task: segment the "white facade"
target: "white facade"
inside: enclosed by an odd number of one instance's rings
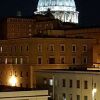
[[[32,91],[23,91],[9,92],[0,92],[0,100],[48,100],[48,91],[46,90],[36,90]]]
[[[44,78],[45,80],[46,81],[47,79],[47,82],[44,83],[47,83],[51,88],[50,82],[51,78],[54,82],[54,85],[52,85],[52,95],[54,99],[55,100],[100,100],[100,78],[99,80],[100,76],[100,72],[84,71],[43,71],[38,73],[40,74],[40,75],[43,79],[38,79],[41,80],[44,84],[43,80]]]
[[[37,8],[37,11],[34,13],[39,14],[43,14],[44,16],[49,8],[52,14],[53,14],[55,18],[60,20],[64,22],[67,22],[78,23],[78,11],[77,13],[76,8],[74,0],[39,0]]]

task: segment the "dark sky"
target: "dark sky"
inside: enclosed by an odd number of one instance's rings
[[[76,3],[77,9],[79,12],[79,23],[82,25],[99,25],[100,27],[100,0],[76,0]],[[20,10],[22,11],[22,15],[25,16],[30,16],[32,15],[35,8],[36,8],[37,0],[0,0],[0,17],[5,16],[15,16],[17,11]]]

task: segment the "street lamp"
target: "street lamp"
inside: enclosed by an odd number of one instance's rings
[[[95,89],[94,87],[92,90],[92,100],[95,100],[95,95],[97,91],[96,87]]]
[[[15,76],[16,75],[12,75],[10,79],[9,80],[10,85],[12,86],[16,86],[17,80]]]

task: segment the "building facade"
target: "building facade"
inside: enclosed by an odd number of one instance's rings
[[[55,100],[99,100],[100,96],[99,98],[99,92],[100,88],[99,84],[100,84],[99,78],[100,76],[100,72],[92,71],[75,71],[59,70],[40,70],[42,71],[37,71],[37,86],[42,86],[48,89],[49,89],[49,95],[51,95],[51,97]]]

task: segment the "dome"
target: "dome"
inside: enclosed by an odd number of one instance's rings
[[[41,14],[45,14],[48,9],[50,9],[50,10],[55,17],[55,18],[59,19],[64,22],[69,22],[78,23],[78,11],[77,13],[76,8],[74,0],[39,0],[38,2],[37,9],[36,13]]]

